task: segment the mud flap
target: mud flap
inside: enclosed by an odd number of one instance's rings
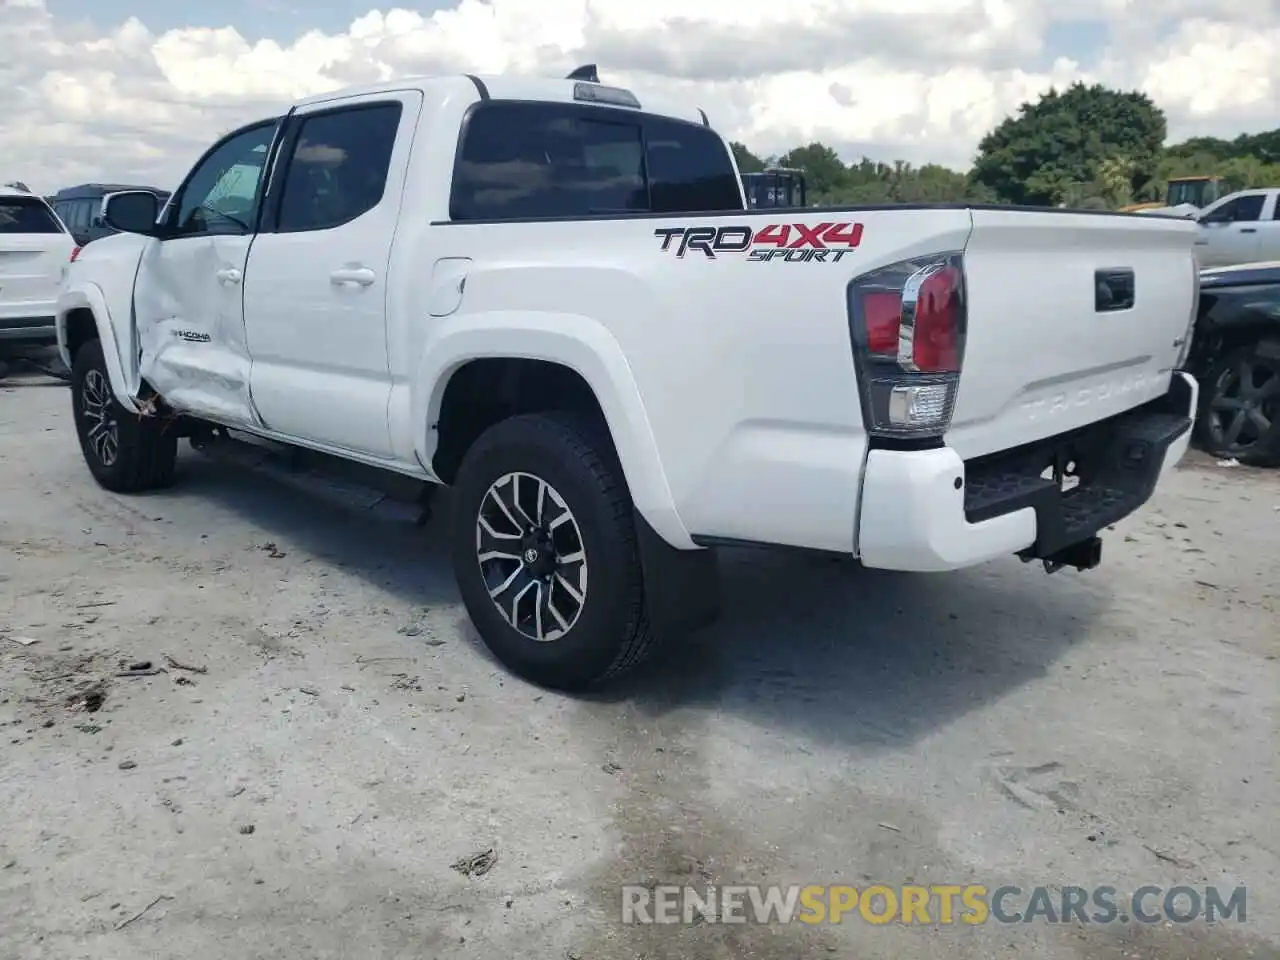
[[[647,612],[653,629],[661,635],[686,633],[710,625],[718,619],[721,609],[721,592],[717,553],[714,549],[678,550],[663,540],[637,511],[634,517],[643,575]]]

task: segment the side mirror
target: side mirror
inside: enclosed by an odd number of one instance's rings
[[[131,233],[147,236],[157,236],[159,232],[157,224],[159,205],[157,197],[148,191],[123,191],[106,195],[102,203],[102,218],[107,225],[120,232]]]

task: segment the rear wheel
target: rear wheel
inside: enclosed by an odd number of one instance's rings
[[[613,454],[596,430],[569,416],[533,413],[508,419],[487,430],[467,452],[456,479],[452,534],[453,562],[459,588],[472,621],[491,652],[513,672],[536,683],[563,690],[581,690],[618,675],[643,660],[652,646],[631,502]]]
[[[174,480],[177,450],[177,438],[163,431],[164,424],[129,411],[117,400],[111,387],[100,341],[94,340],[83,345],[75,354],[71,374],[72,403],[76,429],[83,455],[91,473],[100,485],[115,492],[130,493],[169,486]]]
[[[1263,466],[1280,465],[1280,345],[1256,343],[1239,347],[1224,354],[1211,368],[1204,381],[1198,423],[1201,441],[1208,452],[1223,458],[1234,458],[1249,464]]]

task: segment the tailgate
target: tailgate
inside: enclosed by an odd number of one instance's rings
[[[968,321],[961,374],[952,423],[945,441],[966,458],[1003,450],[1112,416],[1165,394],[1194,308],[1197,272],[1193,249],[1196,225],[1189,221],[1139,216],[1012,210],[974,209],[972,234],[965,250]]]
[[[0,302],[8,303],[50,300],[56,298],[61,284],[63,268],[69,261],[74,242],[65,234],[16,235],[0,233]]]

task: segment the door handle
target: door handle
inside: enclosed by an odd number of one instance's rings
[[[220,269],[215,273],[219,281],[231,284],[237,284],[241,282],[242,278],[242,274],[239,269],[233,267]]]
[[[1253,234],[1257,232],[1257,228],[1242,228],[1239,233],[1246,234]]]
[[[347,267],[334,270],[330,275],[331,283],[336,284],[342,284],[353,283],[362,286],[369,286],[375,282],[376,276],[372,269],[365,267]]]

